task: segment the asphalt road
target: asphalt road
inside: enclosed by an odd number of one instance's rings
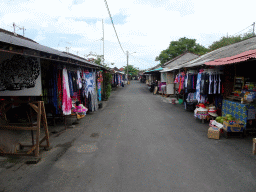
[[[218,191],[256,191],[256,158],[252,154],[251,146],[252,146],[251,138],[242,139],[238,138],[214,140],[207,138],[207,125],[195,120],[192,112],[185,111],[180,105],[173,105],[164,101],[162,97],[150,93],[146,85],[133,80],[130,84],[113,92],[106,108],[96,113],[88,115],[79,126],[64,133],[55,139],[59,139],[59,143],[51,151],[44,154],[41,162],[36,165],[24,166],[5,177],[0,177],[5,183],[4,191],[57,192],[83,191],[88,192],[153,192],[180,191],[185,192]],[[99,133],[99,137],[89,137],[93,133]]]

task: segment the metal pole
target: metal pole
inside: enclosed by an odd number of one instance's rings
[[[102,18],[102,22],[103,36],[103,66],[104,64],[104,27],[103,20]]]
[[[254,31],[255,27],[255,22],[253,22],[253,35],[255,35]]]
[[[14,35],[15,33],[15,23],[13,23],[14,31]]]
[[[129,52],[127,50],[127,85],[128,83],[128,56]]]

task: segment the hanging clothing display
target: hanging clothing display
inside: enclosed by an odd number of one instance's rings
[[[59,114],[58,105],[58,101],[57,94],[58,96],[57,89],[58,91],[57,86],[57,70],[54,66],[51,71],[52,72],[50,76],[49,87],[49,92],[48,90],[49,98],[49,103],[53,105],[56,111],[54,112],[57,114]]]
[[[81,72],[79,69],[77,72],[77,81],[78,89],[81,89],[82,88],[82,84],[81,75],[80,77]]]
[[[199,103],[200,99],[200,95],[201,81],[201,73],[198,73],[197,78],[196,92],[196,98],[198,101]]]
[[[62,71],[60,70],[58,70],[58,84],[57,82],[58,90],[58,108],[61,109],[62,107]]]
[[[85,72],[84,77],[86,81],[85,95],[88,99],[88,93],[93,92],[94,92],[94,84],[93,86],[94,82],[93,75],[92,73],[86,73]]]
[[[101,101],[101,84],[103,80],[102,72],[100,70],[97,74],[98,78],[97,77],[97,82],[98,96],[98,100]]]
[[[201,78],[200,91],[201,96],[202,95],[206,95],[208,93],[209,85],[209,74],[203,73],[202,74]]]
[[[71,74],[72,78],[73,90],[74,93],[77,92],[78,89],[77,84],[77,73],[72,71]]]
[[[68,72],[68,78],[69,82],[70,94],[72,97],[74,94],[73,88],[72,77],[71,72]]]
[[[221,75],[219,73],[219,80],[218,84],[219,82],[218,87],[218,94],[221,94]]]
[[[63,100],[62,106],[63,114],[65,115],[69,115],[71,114],[72,102],[70,95],[69,85],[68,80],[68,74],[66,68],[64,68],[63,71],[63,81],[62,79],[63,85],[62,83],[63,87],[63,98],[62,96]]]
[[[185,82],[184,84],[185,80],[185,73],[183,72],[179,73],[181,74],[177,74],[174,82],[175,83],[179,84],[178,91],[179,94],[183,92],[181,91],[185,89],[184,88]]]
[[[97,89],[96,82],[96,72],[93,72],[92,74],[94,82],[93,80],[93,90],[94,88],[93,97],[94,107],[94,111],[97,111],[98,109],[98,98],[97,91],[96,87]]]

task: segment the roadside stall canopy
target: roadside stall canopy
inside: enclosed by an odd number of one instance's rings
[[[172,69],[168,68],[162,68],[164,69],[159,72],[162,73],[172,71]]]
[[[255,59],[256,57],[256,50],[248,50],[250,51],[246,51],[240,54],[230,57],[223,58],[214,60],[215,61],[206,62],[205,65],[214,65],[212,66],[224,65],[237,63],[249,60],[250,59]]]
[[[159,68],[151,70],[150,72],[157,72],[163,70],[162,66],[161,68],[160,66]]]
[[[146,71],[146,72],[143,73],[146,74],[150,74],[155,72],[159,72],[164,69],[161,67],[158,68],[154,69]]]

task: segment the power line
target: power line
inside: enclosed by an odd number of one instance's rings
[[[139,59],[151,65],[153,63],[148,62],[148,61],[141,58],[137,57],[137,59]],[[135,56],[132,55],[132,56],[136,58]]]
[[[110,11],[108,7],[107,1],[105,0],[104,0],[109,14],[109,16],[111,20],[115,33],[118,40],[120,46],[124,54],[126,55],[126,54],[122,47],[118,36],[114,25],[112,17]]]
[[[240,31],[234,34],[233,35],[233,36],[240,33],[241,32],[248,28],[252,26],[254,24],[251,25]]]
[[[145,60],[140,58],[136,58],[136,57],[132,55],[130,56],[135,57],[133,58],[137,60],[135,61],[137,61],[143,65],[145,65],[145,62],[144,64],[142,63],[138,60],[136,59],[140,59],[147,63],[147,64],[151,66],[153,64],[151,63],[150,63]],[[155,65],[154,63],[153,65]]]

